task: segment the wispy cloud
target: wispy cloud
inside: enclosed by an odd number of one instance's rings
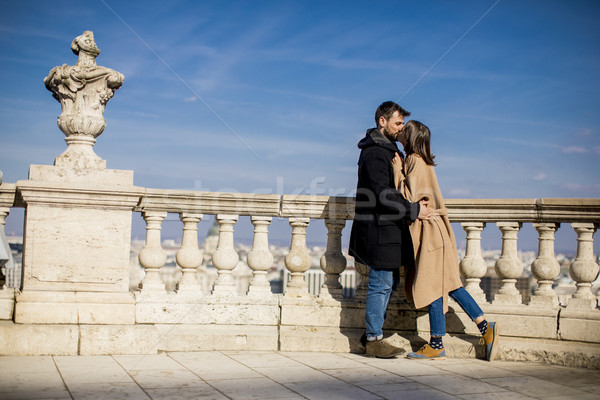
[[[547,179],[548,175],[545,173],[540,173],[538,174],[533,176],[532,179],[536,181],[543,181]]]
[[[473,193],[470,189],[464,188],[452,188],[454,189],[449,189],[447,192],[447,197],[450,198],[471,197]]]
[[[600,195],[600,184],[590,184],[570,183],[566,183],[562,185],[561,184],[561,188],[567,191],[574,192],[577,196],[586,195]]]
[[[36,28],[33,24],[29,25],[25,30],[23,26],[11,26],[6,24],[5,20],[0,26],[0,31],[2,34],[20,36],[36,37],[37,38],[58,40],[65,41],[70,41],[74,39],[61,34],[57,34],[56,31],[51,30],[47,30]]]
[[[558,144],[546,142],[547,141],[530,141],[518,139],[507,137],[501,137],[495,136],[490,138],[490,140],[515,144],[529,147],[542,148],[553,148],[557,149],[561,147]]]
[[[563,149],[562,152],[566,154],[582,154],[587,152],[587,149],[579,146],[570,146]]]
[[[450,117],[458,119],[469,119],[486,121],[503,123],[520,124],[536,126],[543,126],[557,128],[568,128],[565,126],[559,125],[553,122],[539,119],[535,120],[530,120],[510,118],[498,116],[494,116],[477,114],[448,114]],[[497,138],[501,140],[503,138]]]

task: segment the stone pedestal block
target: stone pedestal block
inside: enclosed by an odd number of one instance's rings
[[[600,369],[600,346],[597,344],[556,340],[531,339],[523,338],[507,338],[501,336],[500,349],[497,360],[537,362],[552,365],[559,365],[571,367],[584,368]]]
[[[0,320],[12,320],[14,311],[15,303],[15,290],[12,288],[4,287],[0,289]]]
[[[23,290],[89,291],[128,292],[131,224],[131,214],[143,193],[143,189],[132,186],[133,174],[129,171],[104,170],[92,172],[87,170],[82,171],[66,170],[62,167],[31,165],[30,180],[17,182],[17,188],[26,205],[23,281]]]
[[[508,336],[526,338],[557,339],[557,322],[559,309],[555,308],[545,308],[520,305],[508,306],[498,305],[482,306],[487,321],[497,321],[499,328],[500,336]]]
[[[280,310],[277,296],[270,300],[260,300],[241,297],[207,296],[200,299],[192,297],[180,296],[175,293],[146,295],[142,293],[137,293],[136,314],[136,323],[179,324],[207,324],[230,325],[266,325],[277,326],[279,322]]]
[[[194,351],[217,350],[268,351],[278,350],[278,326],[231,325],[209,325],[157,324],[159,345],[158,351]]]
[[[600,343],[600,316],[597,310],[584,310],[572,309],[568,308],[561,310],[559,317],[559,334],[561,339],[565,340],[596,343]]]
[[[135,306],[133,294],[127,293],[81,292],[35,291],[23,291],[17,297],[17,302],[15,312],[15,322],[22,324],[32,323],[41,324],[135,324]]]
[[[301,326],[354,328],[361,329],[364,333],[365,325],[365,304],[353,301],[340,301],[332,299],[297,299],[284,297],[281,307],[281,325],[296,325]],[[390,304],[387,309],[383,329],[388,330],[410,331],[416,329],[415,317],[417,313],[412,309],[403,304]]]
[[[595,310],[598,304],[598,299],[592,296],[588,297],[579,298],[571,297],[568,301],[567,307],[570,309],[581,310]]]
[[[156,327],[152,325],[80,325],[80,334],[79,355],[113,355],[156,354],[159,340]]]
[[[364,327],[364,306],[356,303],[346,302],[342,303],[334,300],[330,300],[323,304],[315,299],[311,299],[293,298],[285,297],[281,309],[281,325],[290,325],[311,326]]]
[[[0,321],[0,355],[24,356],[35,355],[78,355],[79,331],[79,327],[75,325],[23,325],[15,324],[9,321]]]
[[[364,333],[364,328],[359,329],[332,327],[302,326],[280,326],[280,351],[305,351],[328,352],[360,352],[359,345],[360,336]]]

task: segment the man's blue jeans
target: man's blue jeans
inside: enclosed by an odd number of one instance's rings
[[[377,269],[369,267],[369,278],[366,302],[365,316],[366,334],[368,340],[372,340],[383,336],[383,332],[382,328],[385,318],[386,311],[393,288],[397,286],[399,274],[393,270]]]
[[[431,336],[441,337],[446,334],[445,316],[443,312],[443,303],[442,296],[428,306],[430,325],[430,332]],[[453,298],[473,321],[479,317],[484,315],[484,313],[469,293],[462,286],[459,289],[449,292],[449,296]]]

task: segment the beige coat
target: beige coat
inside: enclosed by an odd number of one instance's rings
[[[455,238],[447,215],[447,211],[438,184],[434,167],[426,164],[422,158],[415,154],[410,154],[405,161],[404,170],[406,177],[403,182],[398,182],[400,187],[406,199],[412,202],[428,199],[430,208],[434,209],[434,219],[423,221],[418,219],[411,224],[410,228],[416,261],[416,269],[414,274],[406,274],[407,278],[414,275],[414,280],[412,284],[412,296],[417,309],[425,307],[442,296],[444,314],[448,309],[448,293],[462,286],[459,269]],[[407,286],[411,290],[410,281]]]

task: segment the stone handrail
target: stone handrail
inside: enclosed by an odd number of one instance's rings
[[[185,254],[192,254],[197,258],[199,253],[198,244],[188,237],[197,231],[197,224],[205,214],[216,215],[222,231],[222,243],[216,255],[215,266],[219,268],[220,278],[215,285],[218,293],[225,281],[228,287],[225,292],[231,291],[230,271],[235,267],[232,232],[239,216],[250,216],[257,229],[258,246],[248,263],[261,278],[267,266],[261,264],[263,258],[272,263],[272,257],[268,250],[268,227],[273,217],[289,218],[292,229],[291,252],[299,256],[285,258],[292,277],[291,290],[296,290],[296,296],[306,296],[303,274],[310,266],[306,260],[305,230],[311,219],[324,219],[330,232],[327,251],[322,260],[322,267],[327,276],[323,294],[340,293],[339,274],[345,270],[346,263],[341,254],[341,232],[347,221],[353,219],[354,199],[348,197],[212,192],[153,189],[137,190],[139,200],[135,210],[142,213],[148,224],[147,244],[140,256],[140,261],[147,271],[143,287],[164,290],[159,271],[164,264],[164,253],[160,247],[160,235],[161,225],[167,213],[179,213],[184,226],[184,242],[177,259],[184,271],[181,287],[198,286],[192,278],[199,261]],[[589,289],[597,274],[597,265],[593,259],[592,237],[600,220],[600,199],[447,199],[450,222],[460,222],[467,234],[465,256],[461,261],[461,271],[466,281],[466,287],[479,301],[486,302],[479,282],[487,271],[487,267],[481,255],[480,236],[487,222],[496,222],[502,233],[502,254],[496,265],[496,272],[503,284],[492,303],[519,305],[523,301],[514,284],[524,269],[517,257],[517,235],[523,223],[533,223],[539,234],[540,247],[538,257],[532,265],[532,273],[540,285],[531,301],[558,305],[558,300],[550,285],[560,272],[553,251],[554,233],[561,222],[570,222],[578,235],[578,254],[570,275],[576,280],[577,290],[573,304],[585,304],[586,309],[596,307],[596,301]],[[5,183],[0,186],[0,223],[4,224],[4,219],[11,207],[24,206],[18,185]],[[85,204],[87,197],[95,195],[89,191],[56,184],[55,188],[43,190],[44,196],[53,191],[51,198],[59,198],[66,192],[70,194],[65,203]],[[365,276],[359,287],[364,290]],[[101,206],[108,207],[111,202],[103,202]],[[359,273],[367,270],[358,265]],[[265,281],[261,279],[261,287],[266,288]]]

